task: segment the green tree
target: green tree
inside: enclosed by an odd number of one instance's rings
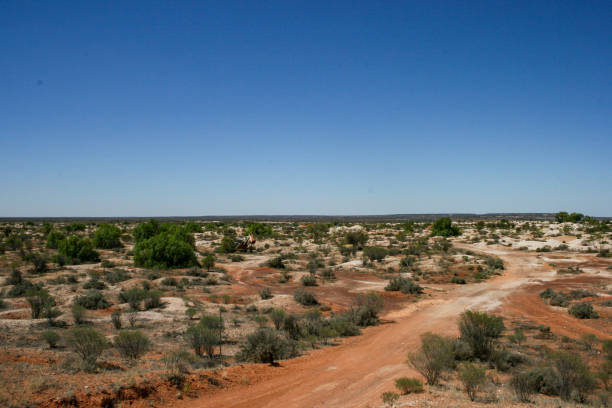
[[[93,235],[93,244],[96,248],[107,249],[111,249],[123,247],[120,240],[121,230],[117,226],[110,224],[106,223],[100,225]]]
[[[291,342],[285,338],[282,334],[275,330],[270,328],[259,328],[257,331],[247,336],[246,340],[241,346],[240,352],[237,356],[239,360],[273,364],[277,360],[290,357],[294,353]]]
[[[478,390],[484,385],[486,381],[485,368],[479,365],[466,362],[460,365],[458,371],[458,378],[463,384],[466,392],[471,401],[475,400]]]
[[[120,332],[114,340],[114,345],[118,350],[120,355],[125,359],[132,361],[139,359],[140,357],[150,349],[151,343],[147,336],[138,330],[126,330]]]
[[[77,236],[72,236],[67,239],[60,242],[58,246],[58,252],[66,257],[71,263],[98,262],[99,260],[99,255],[97,251],[96,252],[90,239]]]
[[[208,268],[207,269],[207,271],[210,271],[215,265],[215,259],[214,255],[210,254],[208,254],[203,258],[202,263],[202,267]]]
[[[450,369],[452,366],[454,359],[453,343],[451,339],[443,337],[439,335],[428,332],[421,335],[421,348],[419,352],[415,353],[409,353],[408,358],[409,364],[417,370],[420,374],[424,376],[428,384],[433,385],[437,384],[442,373]]]
[[[449,217],[443,217],[438,219],[433,223],[431,233],[434,236],[457,236],[461,233],[458,227],[454,225]]]
[[[99,357],[100,357],[103,351],[109,347],[109,344],[104,335],[94,328],[86,327],[78,327],[71,330],[67,338],[67,342],[74,352],[80,356],[87,370],[93,370]]]
[[[475,356],[480,359],[485,361],[489,360],[495,344],[505,328],[502,317],[487,314],[486,312],[479,312],[468,310],[461,314],[459,322],[459,328],[462,340],[469,344]]]
[[[134,248],[134,264],[137,266],[162,269],[169,268],[179,268],[193,266],[198,264],[194,251],[194,246],[187,240],[183,234],[177,233],[162,232],[150,238],[141,240],[137,242]]]

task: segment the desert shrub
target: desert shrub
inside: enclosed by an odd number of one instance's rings
[[[210,254],[207,254],[202,260],[202,267],[206,268],[208,272],[209,271],[215,266],[215,259],[214,255]]]
[[[458,369],[458,378],[464,386],[466,392],[471,401],[474,401],[477,393],[486,381],[485,368],[479,365],[467,362],[463,362]]]
[[[485,259],[485,263],[489,268],[503,270],[504,268],[504,264],[502,259],[494,257],[487,256]]]
[[[76,236],[72,236],[60,242],[58,246],[58,252],[67,258],[70,263],[76,264],[90,262],[95,262],[99,261],[99,253],[95,251],[92,242],[87,238]]]
[[[339,336],[344,337],[355,336],[360,334],[360,329],[350,320],[344,316],[334,316],[329,318],[326,322]]]
[[[336,276],[333,270],[331,269],[324,269],[320,274],[321,278],[325,280],[332,281],[336,279]]]
[[[590,392],[592,392],[596,385],[594,376],[583,362],[579,354],[563,351],[556,351],[551,353],[551,358],[558,380],[557,387],[558,395],[564,400],[568,400],[573,396],[579,402],[584,402]]]
[[[187,232],[192,233],[202,233],[202,226],[194,222],[188,222],[184,224],[183,227]]]
[[[434,236],[457,236],[461,234],[460,230],[457,226],[453,225],[451,219],[448,217],[443,217],[438,219],[434,222],[432,226],[431,233]]]
[[[99,276],[94,274],[95,275],[91,275],[90,280],[84,283],[83,286],[84,289],[91,289],[102,290],[106,288],[107,287],[105,283],[101,281],[100,280]]]
[[[464,278],[454,275],[451,279],[451,283],[458,284],[466,284],[466,280]]]
[[[147,274],[147,279],[150,280],[155,280],[160,278],[163,276],[157,271],[152,271]]]
[[[233,254],[235,255],[232,255],[230,259],[231,259],[232,262],[239,262],[244,261],[245,258],[241,255],[237,254]]]
[[[193,243],[189,240],[190,236],[186,236],[178,230],[173,232],[163,232],[146,239],[141,240],[137,242],[134,248],[134,264],[137,266],[162,269],[187,267],[197,265],[197,259],[195,255]]]
[[[101,261],[101,267],[104,268],[111,268],[115,266],[115,263],[109,260],[106,259]]]
[[[317,281],[315,276],[313,275],[303,275],[301,279],[301,282],[303,286],[317,286]]]
[[[400,395],[394,392],[385,392],[381,394],[381,399],[383,403],[387,406],[391,407],[393,406],[399,401]]]
[[[8,291],[6,296],[10,298],[21,297],[25,295],[28,291],[40,289],[42,288],[41,283],[35,284],[28,280],[23,279],[18,283],[16,284]]]
[[[178,286],[178,281],[173,277],[170,277],[163,279],[161,282],[162,285],[169,286]]]
[[[352,245],[356,249],[362,249],[368,241],[368,233],[361,231],[350,231],[345,235],[344,240],[347,244]]]
[[[50,330],[45,330],[41,335],[42,340],[46,342],[49,346],[51,348],[56,348],[60,340],[60,336],[56,331]]]
[[[66,236],[62,233],[58,231],[54,230],[47,235],[46,242],[46,247],[50,249],[58,249],[61,242],[65,240]]]
[[[459,322],[459,328],[461,335],[461,339],[468,343],[472,350],[474,355],[482,360],[489,360],[491,353],[496,342],[505,328],[502,317],[487,314],[486,312],[479,312],[468,310],[461,314]]]
[[[167,376],[171,383],[172,383],[178,387],[182,387],[185,379],[185,375],[188,371],[188,364],[191,359],[191,355],[186,351],[180,350],[167,353],[163,357],[163,361],[167,372]]]
[[[294,293],[294,299],[299,303],[305,306],[310,306],[319,304],[316,298],[312,293],[302,289],[296,289]]]
[[[510,386],[517,398],[519,402],[530,402],[531,397],[534,393],[538,391],[538,378],[532,375],[528,372],[520,372],[513,375],[510,380]]]
[[[86,309],[81,305],[77,304],[73,304],[71,307],[71,311],[73,318],[75,324],[78,325],[83,324],[85,321]]]
[[[69,232],[85,231],[86,227],[86,225],[82,223],[78,222],[74,222],[66,226],[65,229]]]
[[[113,325],[116,330],[120,330],[122,327],[121,312],[120,310],[116,310],[111,313],[111,320]]]
[[[236,252],[237,248],[237,245],[235,241],[232,237],[226,236],[221,240],[221,241],[220,245],[218,249],[219,252],[227,254]]]
[[[44,317],[49,317],[49,312],[55,304],[53,297],[44,289],[35,288],[33,289],[29,289],[26,294],[26,300],[31,308],[31,315],[32,319],[36,319],[43,317],[43,313],[48,315]]]
[[[408,354],[408,363],[415,368],[420,374],[424,376],[428,384],[433,385],[437,384],[439,379],[443,372],[451,368],[453,364],[454,358],[453,342],[449,339],[433,333],[424,333],[421,337],[421,348],[419,352]]]
[[[120,242],[121,230],[117,226],[110,224],[106,223],[100,225],[96,230],[93,235],[93,244],[96,248],[107,249],[119,248],[122,247],[121,240]]]
[[[402,377],[395,380],[396,387],[402,394],[417,393],[423,392],[423,385],[420,379],[414,378]]]
[[[109,344],[103,334],[94,328],[86,327],[78,327],[70,330],[69,334],[67,338],[67,343],[72,350],[79,355],[86,369],[91,370],[95,368],[97,360],[105,349],[109,347]]]
[[[244,230],[246,234],[252,234],[256,237],[259,238],[272,237],[274,234],[272,226],[266,224],[260,223],[249,223],[245,226]]]
[[[89,290],[85,295],[76,297],[74,303],[83,307],[90,310],[103,309],[110,307],[113,304],[106,300],[101,292],[97,290]]]
[[[282,256],[278,256],[271,259],[266,262],[266,266],[273,268],[280,269],[284,269],[285,267],[283,260],[284,259]]]
[[[287,358],[294,354],[294,348],[290,341],[283,336],[280,332],[270,328],[260,328],[256,331],[248,335],[245,342],[241,345],[239,354],[237,356],[238,360],[243,361],[250,361],[260,363],[267,363],[272,364],[277,360]]]
[[[382,297],[374,292],[369,292],[365,294],[361,293],[357,296],[356,302],[357,308],[355,315],[354,322],[359,326],[369,326],[378,324],[379,319],[377,314],[383,309],[383,302]]]
[[[517,328],[516,328],[512,334],[507,336],[509,341],[516,344],[520,347],[521,343],[525,342],[526,341],[526,337],[521,329]]]
[[[270,313],[270,318],[275,326],[276,330],[280,330],[282,327],[284,322],[287,315],[285,311],[282,309],[273,309]]]
[[[121,269],[115,269],[105,274],[104,278],[109,284],[114,285],[121,282],[131,279],[131,277],[129,273]]]
[[[48,271],[47,258],[43,255],[36,253],[34,253],[29,256],[29,261],[32,263],[33,267],[32,272],[34,274],[42,274]]]
[[[412,279],[399,276],[394,276],[396,277],[391,278],[388,284],[384,289],[387,291],[400,291],[405,294],[419,294],[423,292],[422,287],[415,283]]]
[[[573,305],[569,308],[568,313],[573,316],[580,319],[586,319],[597,318],[598,316],[597,312],[594,311],[593,307],[590,303],[584,302],[580,302],[582,303],[577,303]]]
[[[1,297],[0,300],[0,310],[4,310],[4,309],[8,308],[8,305],[6,301],[4,301]]]
[[[148,310],[161,307],[162,306],[161,295],[162,297],[162,292],[158,290],[148,290],[144,298],[144,310]]]
[[[211,359],[214,355],[214,347],[220,343],[219,331],[208,327],[200,323],[199,324],[193,325],[188,328],[185,333],[185,338],[197,355],[201,356],[208,355]]]
[[[118,297],[121,303],[129,303],[131,310],[139,310],[141,303],[145,298],[147,294],[146,290],[138,288],[131,288],[129,289],[124,289],[119,293]]]
[[[261,289],[259,293],[261,299],[264,300],[269,299],[273,297],[271,292],[270,288],[266,287],[262,289]]]
[[[380,247],[366,247],[363,251],[363,256],[367,258],[371,261],[381,261],[388,255],[388,251],[386,248]]]
[[[151,343],[147,336],[138,330],[126,330],[120,332],[114,340],[114,345],[118,350],[120,355],[125,359],[134,361],[140,358],[143,354],[147,352],[150,347]]]

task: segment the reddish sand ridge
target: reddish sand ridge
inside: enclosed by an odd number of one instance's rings
[[[455,287],[448,292],[412,305],[405,309],[392,312],[384,317],[395,322],[366,329],[362,336],[348,339],[340,346],[321,349],[299,358],[282,362],[281,367],[259,367],[266,373],[255,382],[245,377],[245,384],[222,390],[215,394],[202,396],[195,400],[187,400],[171,403],[175,408],[226,407],[352,407],[379,406],[381,392],[393,390],[393,380],[397,377],[416,374],[405,363],[407,353],[419,347],[421,334],[428,331],[444,334],[456,334],[456,321],[460,313],[469,308],[482,309],[496,309],[508,295],[521,292],[520,286],[531,281],[553,278],[553,272],[549,266],[538,260],[535,254],[514,251],[506,252],[495,250],[496,255],[504,260],[506,269],[503,275],[482,283]],[[610,333],[596,332],[602,338],[610,338]],[[248,373],[243,367],[232,367],[227,370],[243,370]],[[471,249],[469,245],[457,245]]]

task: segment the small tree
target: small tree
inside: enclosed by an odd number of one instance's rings
[[[431,232],[433,236],[457,236],[461,234],[459,228],[453,225],[451,219],[448,217],[443,217],[438,219],[433,223],[432,227]]]
[[[463,383],[466,392],[471,401],[474,401],[477,393],[486,381],[485,368],[479,365],[466,362],[460,365],[458,371],[458,376],[459,380]]]
[[[123,247],[120,240],[121,230],[117,226],[110,224],[106,223],[100,225],[93,235],[93,244],[96,248],[107,249],[111,249]]]
[[[190,326],[185,333],[185,338],[197,355],[202,356],[207,355],[211,359],[214,355],[214,347],[219,344],[220,340],[218,331],[210,328],[200,323],[195,325]]]
[[[69,333],[67,340],[68,345],[72,348],[72,350],[80,356],[84,365],[87,370],[92,370],[95,368],[97,360],[105,349],[109,347],[109,344],[103,334],[93,328],[85,327],[78,327],[72,329]]]
[[[121,356],[125,359],[132,361],[139,359],[144,353],[149,350],[151,343],[147,336],[138,330],[128,330],[124,331],[121,331],[115,339],[114,345],[118,350]]]
[[[426,378],[428,384],[433,385],[437,384],[442,373],[452,367],[454,356],[452,340],[429,332],[421,335],[421,348],[419,352],[415,353],[410,353],[408,357],[408,362],[422,375]]]
[[[502,317],[487,314],[486,312],[479,312],[467,310],[461,316],[459,322],[459,328],[461,335],[461,339],[467,342],[470,346],[475,356],[482,360],[489,360],[495,344],[505,328]]]
[[[513,343],[517,344],[520,347],[522,343],[526,340],[526,337],[520,328],[516,328],[512,334],[508,336],[508,340],[509,340]]]
[[[585,319],[598,318],[598,314],[594,311],[593,307],[590,303],[584,302],[580,302],[582,303],[577,303],[571,306],[568,311],[569,314],[580,319]]]
[[[207,271],[210,271],[215,265],[215,259],[214,255],[210,254],[207,254],[202,260],[202,267],[203,267],[207,269]]]

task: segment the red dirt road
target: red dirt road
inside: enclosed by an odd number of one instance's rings
[[[401,376],[416,375],[405,363],[407,352],[416,350],[420,344],[420,334],[430,331],[442,334],[455,334],[457,317],[466,309],[497,309],[509,295],[515,296],[529,288],[528,282],[554,278],[554,272],[545,262],[539,261],[534,253],[513,251],[495,253],[504,260],[506,267],[503,275],[482,283],[451,287],[449,291],[389,313],[385,318],[393,322],[366,329],[361,336],[347,339],[339,346],[321,349],[299,358],[282,362],[280,367],[257,365],[256,370],[245,367],[231,367],[226,369],[234,374],[242,370],[245,374],[245,383],[221,390],[213,395],[204,395],[196,399],[179,401],[172,404],[174,408],[236,407],[354,407],[379,406],[381,392],[394,391],[394,379]],[[599,336],[609,338],[611,334],[596,330]],[[530,309],[521,311],[524,317],[529,317]],[[532,306],[538,309],[545,308],[544,303]],[[513,301],[513,312],[519,310]],[[256,373],[255,378],[249,378],[249,373]],[[582,333],[577,331],[573,337],[578,337]]]

